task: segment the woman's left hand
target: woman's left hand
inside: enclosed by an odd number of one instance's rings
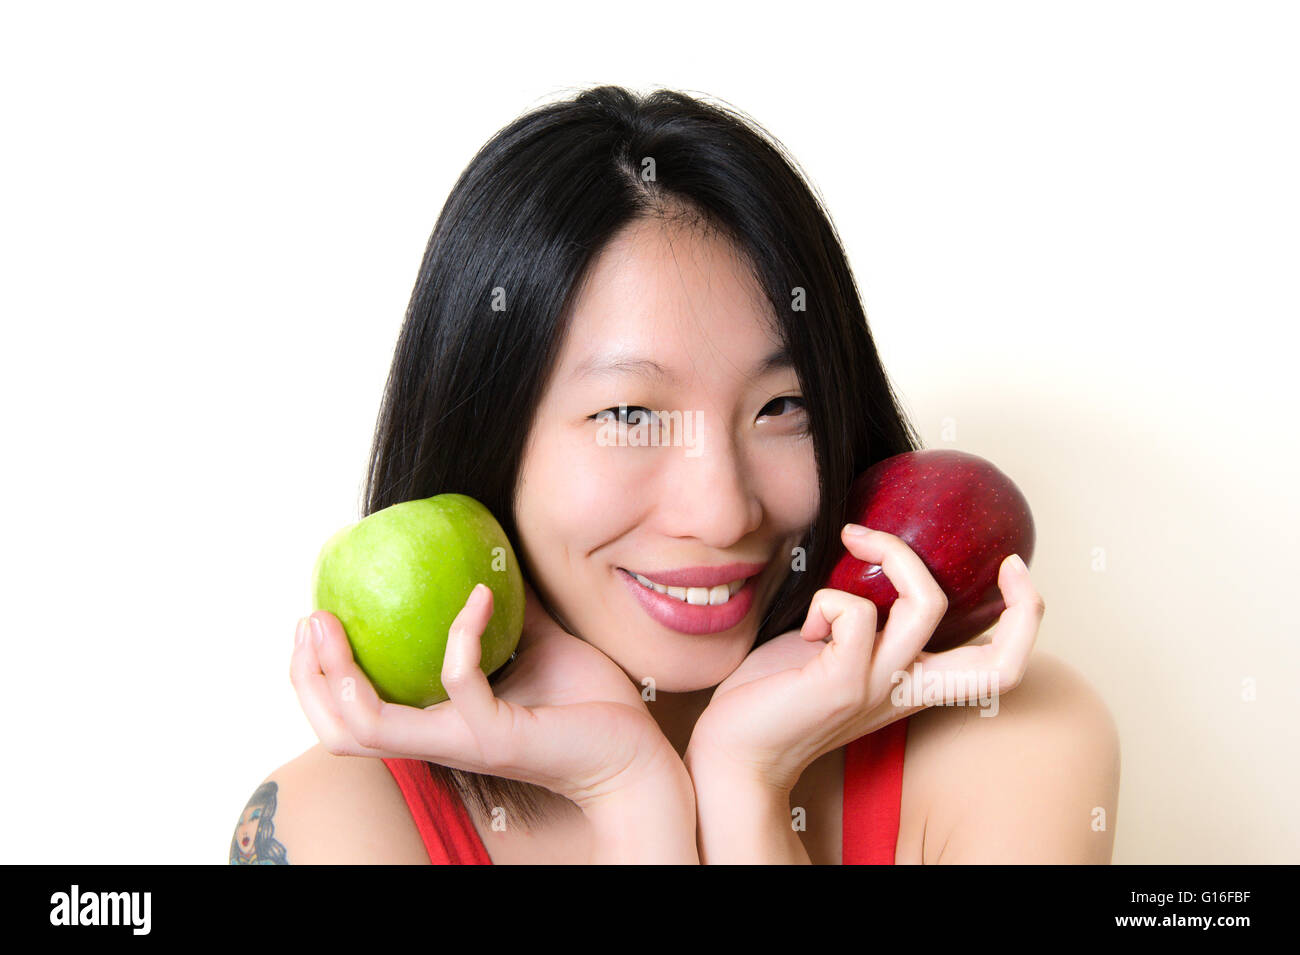
[[[947,598],[920,558],[900,537],[877,530],[854,536],[844,528],[841,536],[849,552],[860,560],[879,565],[898,593],[883,632],[877,633],[877,609],[870,600],[828,587],[816,592],[801,630],[782,634],[756,648],[716,690],[694,728],[686,754],[687,768],[741,775],[744,781],[788,795],[806,768],[820,756],[936,702],[916,704],[909,698],[896,705],[891,697],[903,671],[924,683],[922,673],[973,672],[981,682],[982,692],[1005,693],[1020,684],[1045,607],[1028,574],[1008,558],[1000,566],[998,584],[1006,604],[987,644],[962,646],[934,654],[923,650],[948,609]]]

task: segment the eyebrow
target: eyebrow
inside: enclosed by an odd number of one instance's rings
[[[652,359],[631,355],[596,355],[589,357],[578,366],[574,373],[574,380],[584,380],[589,377],[631,374],[652,380],[665,381],[678,385],[677,376]],[[784,347],[779,347],[755,364],[750,377],[760,377],[772,371],[794,368],[793,358]]]

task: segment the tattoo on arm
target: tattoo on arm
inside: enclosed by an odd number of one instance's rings
[[[284,846],[274,838],[274,815],[276,808],[278,786],[273,780],[262,784],[249,799],[241,815],[231,842],[229,861],[230,865],[268,864],[285,865],[289,864]]]

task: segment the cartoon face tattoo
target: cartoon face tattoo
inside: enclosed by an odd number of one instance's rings
[[[276,807],[278,786],[274,781],[268,781],[260,786],[249,799],[242,813],[231,842],[229,863],[233,865],[262,864],[288,864],[286,849],[274,837],[274,825],[273,818]]]

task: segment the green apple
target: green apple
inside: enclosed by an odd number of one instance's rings
[[[506,663],[518,645],[523,626],[525,603],[524,582],[508,537],[487,507],[467,495],[447,493],[424,499],[399,503],[378,511],[333,535],[323,546],[312,574],[313,607],[333,613],[342,622],[356,661],[383,700],[422,708],[449,699],[440,678],[450,627],[477,583],[485,583],[493,593],[493,612],[481,640],[481,669],[488,675]]]

